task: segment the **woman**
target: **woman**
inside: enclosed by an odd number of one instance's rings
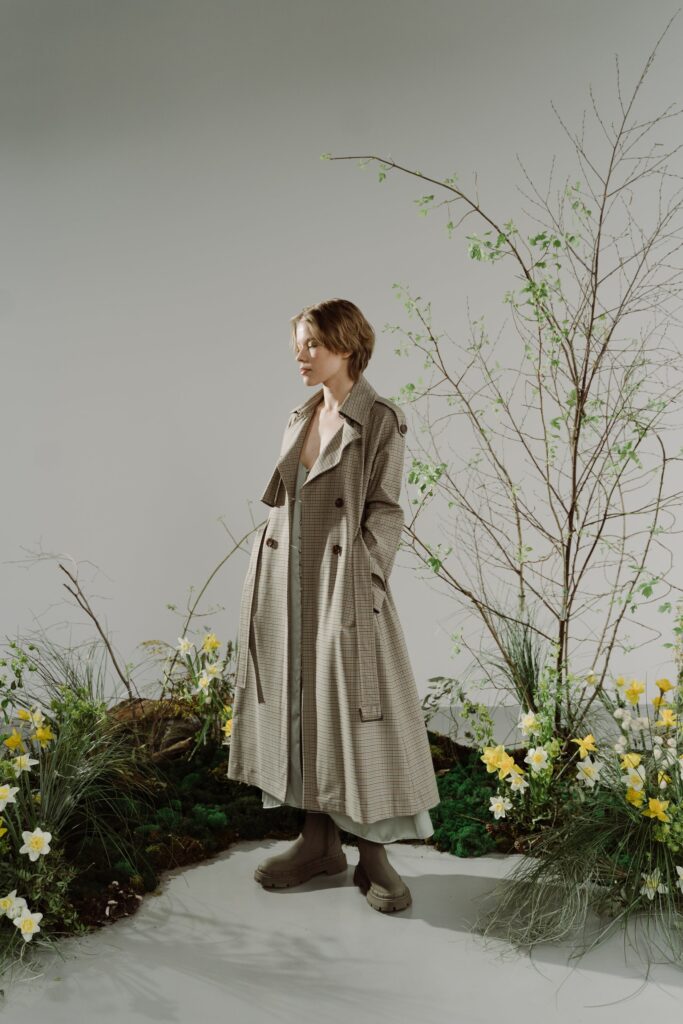
[[[356,836],[360,859],[353,878],[374,909],[396,912],[412,904],[411,892],[388,860],[384,844],[404,838],[426,838],[434,832],[428,810],[440,802],[423,715],[389,581],[404,522],[400,499],[407,427],[402,409],[378,394],[362,374],[374,350],[374,330],[352,301],[334,299],[304,309],[292,319],[292,347],[305,385],[322,387],[290,414],[276,467],[261,500],[271,507],[267,521],[255,539],[242,594],[228,777],[261,787],[263,807],[290,805],[307,810],[302,833],[289,849],[260,863],[254,876],[265,888],[297,885],[316,874],[341,872],[347,867],[338,828]]]

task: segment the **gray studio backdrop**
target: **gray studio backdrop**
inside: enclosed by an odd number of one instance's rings
[[[504,322],[503,279],[468,259],[464,227],[449,241],[443,215],[419,216],[415,199],[427,191],[418,180],[395,174],[379,185],[376,166],[320,160],[320,154],[385,156],[439,178],[452,173],[503,222],[524,208],[517,152],[542,190],[554,154],[561,177],[576,170],[574,155],[549,104],[551,99],[574,129],[589,106],[589,82],[608,115],[616,116],[614,52],[629,91],[675,5],[619,0],[561,2],[432,0],[243,0],[3,0],[0,4],[0,176],[2,213],[0,295],[3,467],[0,636],[44,626],[56,640],[82,642],[93,629],[65,590],[57,559],[76,569],[123,662],[143,660],[142,639],[177,639],[181,621],[165,605],[184,606],[189,586],[199,587],[231,543],[267,514],[258,499],[271,472],[288,410],[307,396],[288,347],[289,317],[306,304],[337,295],[355,300],[377,329],[377,347],[366,376],[381,395],[394,396],[416,371],[393,353],[399,339],[386,325],[413,326],[391,288],[397,281],[431,302],[435,327],[457,337],[468,329],[468,317],[488,316],[493,337]],[[450,652],[455,609],[446,591],[416,576],[403,552],[391,579],[421,695],[432,675],[458,674],[465,662]],[[204,606],[218,609],[205,619],[223,640],[236,634],[237,606],[247,559],[246,548],[216,577]],[[680,97],[681,21],[668,34],[645,97],[648,115]],[[672,671],[668,656],[658,643],[635,653],[624,672],[653,678]],[[149,664],[138,673],[141,685],[154,677]]]

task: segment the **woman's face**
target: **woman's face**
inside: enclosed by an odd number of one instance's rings
[[[337,353],[331,351],[313,337],[308,323],[300,322],[297,326],[297,353],[296,358],[300,375],[303,381],[308,385],[317,384],[328,384],[333,380],[349,381],[347,363],[350,353]]]

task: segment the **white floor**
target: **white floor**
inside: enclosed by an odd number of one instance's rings
[[[98,1024],[231,1022],[242,1024],[309,1024],[387,1022],[479,1024],[535,1024],[539,1021],[618,1024],[657,1019],[657,1024],[673,1024],[681,1019],[683,970],[665,964],[652,966],[649,981],[643,981],[644,967],[631,955],[627,967],[622,935],[614,938],[576,965],[568,963],[568,949],[544,947],[530,958],[498,942],[486,946],[467,927],[476,914],[476,901],[509,871],[514,859],[500,855],[461,860],[420,844],[389,846],[390,859],[412,888],[413,907],[395,914],[382,914],[371,908],[351,881],[357,848],[345,846],[350,869],[337,877],[318,876],[299,888],[266,892],[253,879],[253,869],[264,856],[289,846],[289,842],[240,843],[211,861],[164,875],[160,895],[148,895],[138,913],[87,937],[60,943],[65,959],[45,955],[41,977],[7,983],[0,1009],[35,1014],[51,1024],[97,1019]]]

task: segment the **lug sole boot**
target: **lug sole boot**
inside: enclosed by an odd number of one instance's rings
[[[324,873],[330,875],[345,871],[348,866],[336,824],[327,814],[307,811],[302,832],[292,846],[281,854],[275,855],[260,863],[254,873],[254,878],[265,888],[285,888],[299,885],[316,875]]]
[[[401,886],[395,889],[386,887],[378,883],[371,881],[363,864],[359,862],[354,871],[353,880],[365,896],[370,906],[381,912],[393,912],[405,909],[412,904],[412,896],[409,887],[401,881]]]

